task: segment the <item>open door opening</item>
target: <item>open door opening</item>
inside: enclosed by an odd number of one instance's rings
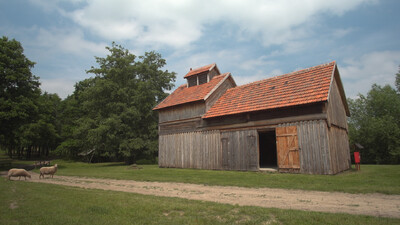
[[[277,167],[277,154],[276,141],[276,137],[275,130],[271,130],[273,131],[260,131],[258,132],[259,138],[259,158],[260,168],[272,168],[276,169]]]

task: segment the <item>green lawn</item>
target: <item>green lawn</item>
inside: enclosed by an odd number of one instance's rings
[[[252,187],[264,187],[294,189],[347,192],[350,193],[371,193],[400,194],[400,165],[362,165],[361,171],[352,170],[336,175],[316,175],[294,174],[267,173],[255,172],[221,171],[186,169],[158,168],[158,165],[139,165],[144,169],[131,169],[122,163],[105,163],[91,164],[59,160],[52,162],[59,165],[58,175],[82,176],[91,177],[121,179],[144,181],[179,182],[212,185]]]
[[[230,205],[188,200],[183,199],[149,196],[121,192],[90,189],[91,190],[49,184],[33,183],[22,181],[6,181],[0,178],[0,224],[297,224],[396,224],[400,224],[400,220],[367,216],[311,212],[292,210],[271,209],[256,207],[242,207],[235,205]],[[102,165],[106,168],[117,168],[126,170],[124,167]],[[61,171],[74,171],[66,166]],[[150,169],[146,167],[142,172]]]

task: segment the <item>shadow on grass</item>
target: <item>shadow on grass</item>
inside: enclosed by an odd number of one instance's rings
[[[108,167],[123,166],[128,166],[130,165],[123,163],[125,162],[116,162],[114,163],[109,163],[102,165],[98,166],[101,167]]]

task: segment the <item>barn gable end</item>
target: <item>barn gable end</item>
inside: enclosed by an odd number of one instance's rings
[[[181,86],[155,108],[159,113],[159,167],[165,167],[235,170],[250,170],[255,171],[265,167],[274,167],[281,172],[287,172],[317,174],[335,174],[349,168],[349,150],[347,132],[347,125],[348,107],[336,63],[332,62],[314,67],[236,87],[235,83],[231,75],[227,73],[221,75],[215,63],[189,71],[185,77],[189,83]],[[204,84],[205,76],[207,80]]]

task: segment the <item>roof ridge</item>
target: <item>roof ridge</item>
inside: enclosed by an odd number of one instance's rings
[[[336,64],[336,61],[333,61],[328,63],[322,64],[315,66],[299,70],[290,72],[285,74],[280,75],[267,78],[261,80],[255,81],[249,83],[234,87],[234,89],[240,88],[260,83],[266,82],[268,80],[273,80],[284,77],[298,74],[303,73],[304,73],[313,69],[317,69],[319,68],[328,66],[332,64]]]

